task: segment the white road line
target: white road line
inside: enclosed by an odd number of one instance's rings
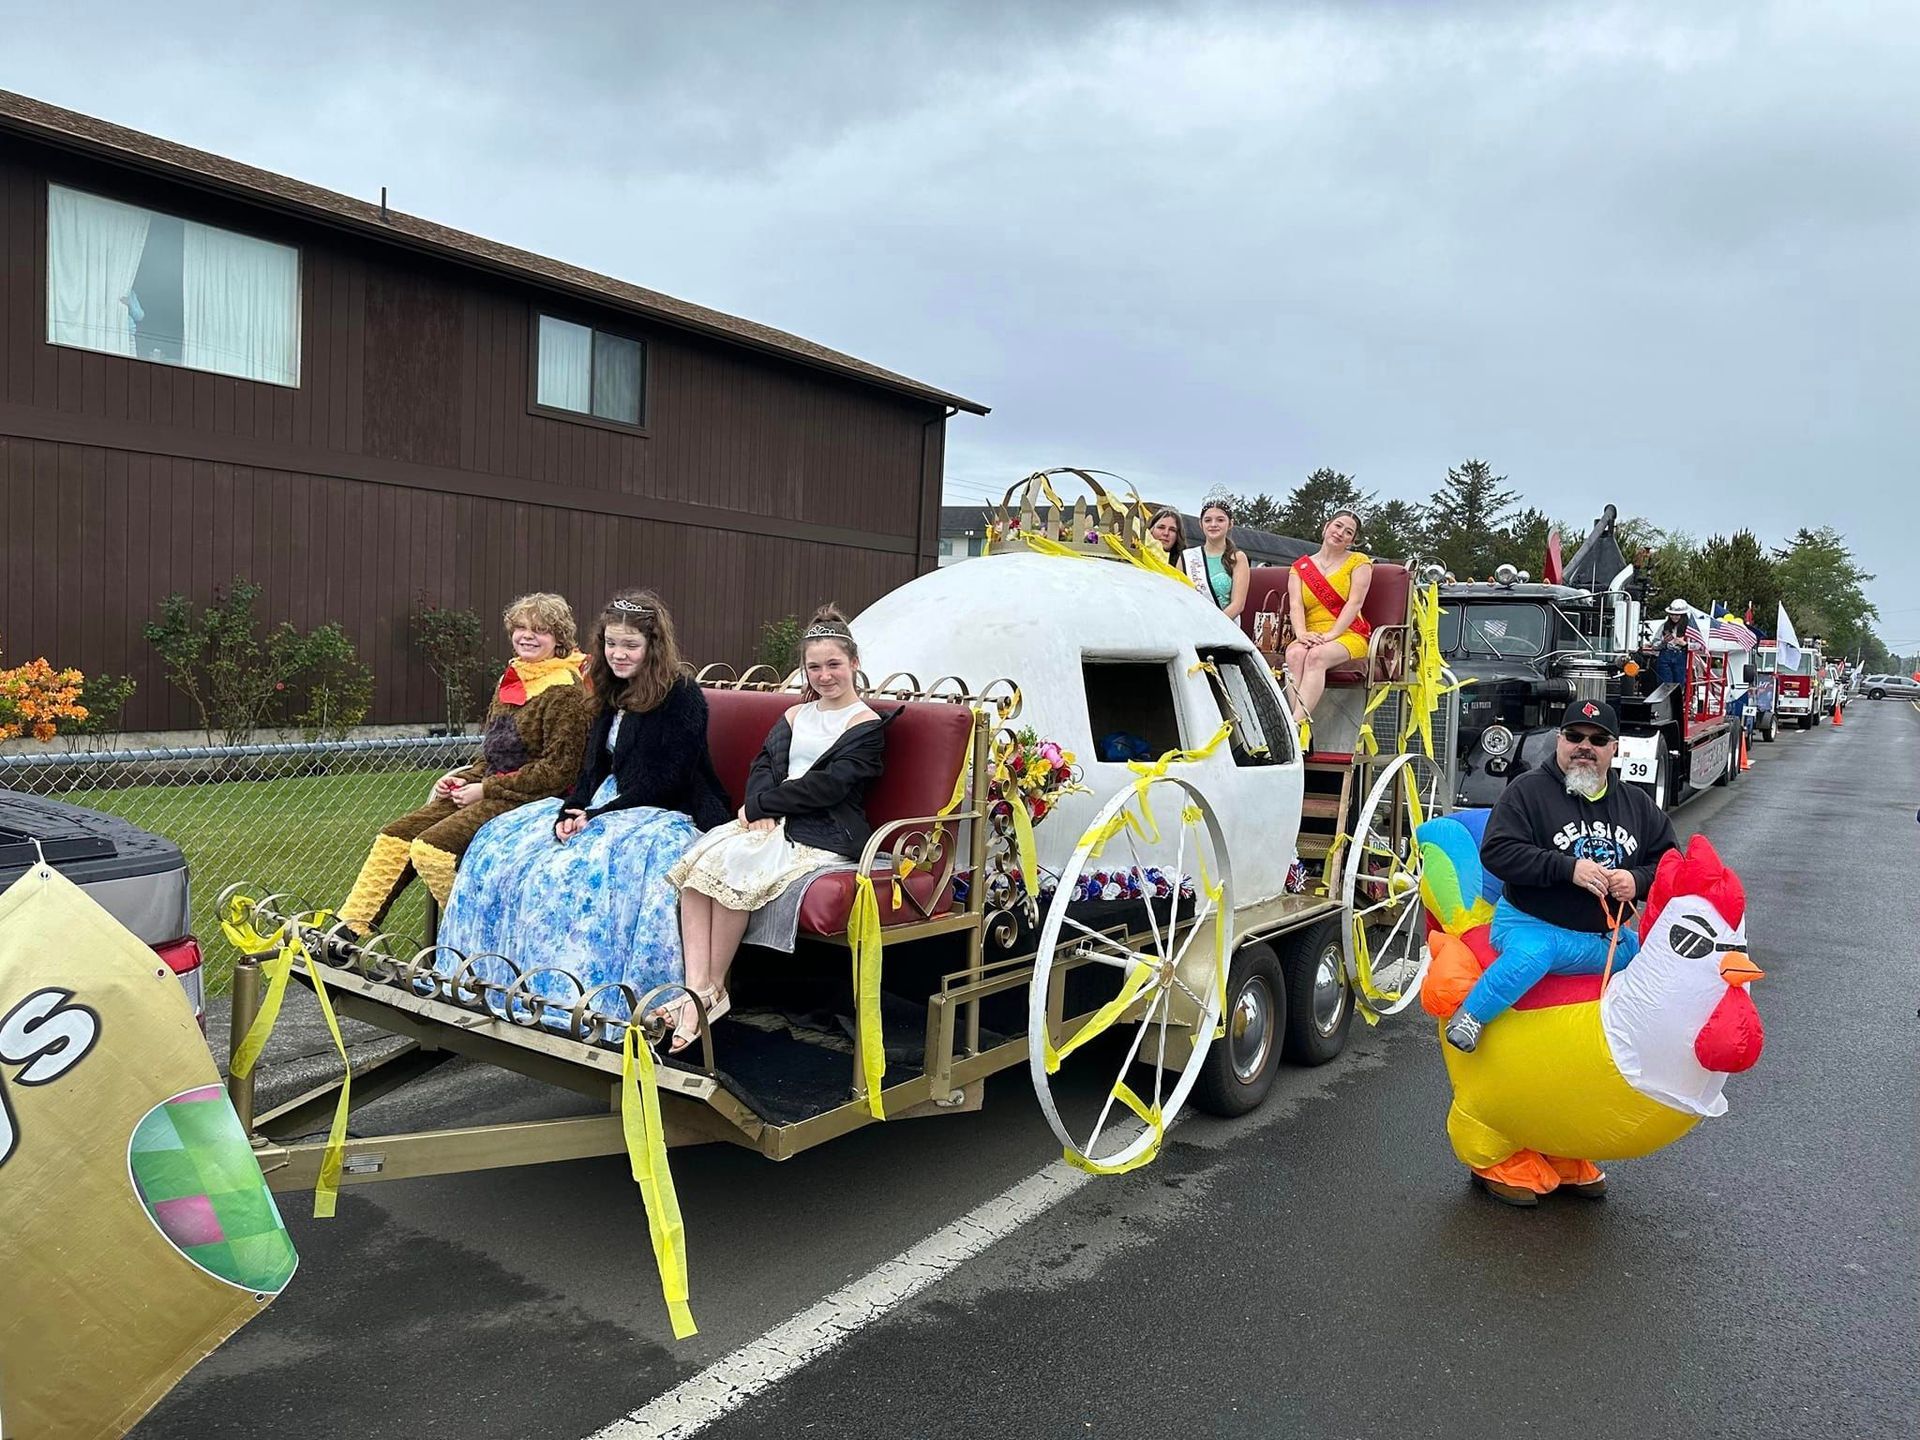
[[[742,1346],[632,1413],[597,1432],[590,1440],[685,1440],[852,1336],[1083,1187],[1094,1176],[1056,1161],[758,1338]]]

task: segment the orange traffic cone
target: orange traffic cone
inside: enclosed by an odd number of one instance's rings
[[[1743,773],[1752,769],[1749,755],[1746,729],[1744,724],[1740,732],[1739,749],[1739,769]]]
[[[1836,699],[1832,712],[1831,723],[1836,727],[1843,725],[1843,708],[1840,702]]]

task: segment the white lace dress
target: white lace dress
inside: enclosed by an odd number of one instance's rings
[[[844,864],[847,857],[822,848],[797,843],[786,838],[784,818],[770,830],[755,832],[737,819],[704,834],[669,872],[668,879],[681,889],[693,889],[736,911],[754,911],[780,895],[795,881],[823,867]],[[801,705],[793,720],[787,780],[802,777],[844,731],[855,716],[867,717],[866,707],[856,704],[826,711],[815,701]]]

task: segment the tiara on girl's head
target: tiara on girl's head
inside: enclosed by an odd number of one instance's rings
[[[622,598],[615,598],[609,605],[609,610],[645,616],[652,615],[654,611],[653,607],[644,605]]]
[[[844,624],[836,622],[822,622],[811,626],[804,632],[803,640],[851,638],[850,628]]]
[[[1215,484],[1203,497],[1201,504],[1202,509],[1217,505],[1231,513],[1235,497],[1222,485]]]

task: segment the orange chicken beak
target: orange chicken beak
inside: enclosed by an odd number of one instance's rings
[[[1764,977],[1764,972],[1756,966],[1744,952],[1729,952],[1723,956],[1719,968],[1720,975],[1729,986],[1743,987]]]

